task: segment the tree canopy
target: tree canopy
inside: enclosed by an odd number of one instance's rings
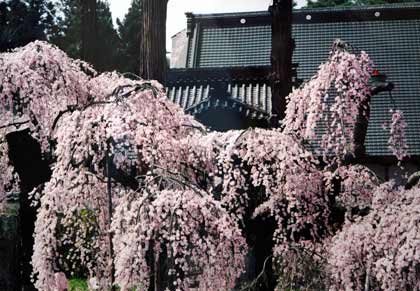
[[[123,20],[117,19],[117,30],[113,27],[112,16],[109,8],[109,4],[105,1],[97,1],[96,18],[97,18],[96,27],[96,37],[97,41],[95,45],[100,53],[95,54],[95,60],[92,64],[98,71],[108,71],[117,70],[123,73],[132,73],[137,75],[140,67],[140,43],[141,19],[141,0],[133,0],[129,9]],[[80,1],[72,0],[61,0],[61,9],[63,16],[60,22],[60,31],[56,33],[52,41],[72,57],[77,58],[81,58],[82,25],[82,17]]]
[[[97,1],[96,12],[96,41],[95,45],[97,54],[96,52],[92,65],[100,71],[109,71],[118,69],[120,40],[116,30],[113,28],[112,16],[109,8],[109,4],[105,1]],[[81,48],[82,36],[82,7],[79,0],[61,0],[60,10],[63,15],[58,24],[60,29],[52,38],[52,43],[56,44],[73,58],[81,58],[82,54]]]
[[[418,217],[419,188],[406,190],[391,183],[381,184],[370,170],[360,165],[344,163],[346,156],[354,152],[354,129],[360,104],[370,95],[369,81],[372,65],[366,53],[353,53],[336,44],[328,59],[313,78],[289,95],[284,127],[272,130],[252,129],[222,133],[211,132],[168,100],[161,85],[156,82],[130,80],[116,73],[99,74],[86,63],[73,60],[54,46],[41,42],[36,42],[11,53],[1,54],[0,78],[2,85],[0,92],[0,147],[1,189],[19,188],[19,180],[9,156],[8,134],[25,130],[40,143],[44,158],[52,169],[52,178],[32,191],[33,203],[39,205],[35,230],[35,242],[33,259],[35,286],[40,290],[55,290],[60,271],[71,273],[75,261],[84,266],[89,277],[96,277],[103,290],[116,283],[123,290],[177,290],[227,290],[234,287],[245,266],[245,259],[251,239],[247,231],[248,223],[257,217],[271,217],[276,223],[272,253],[278,270],[305,270],[308,260],[323,266],[327,278],[320,289],[349,290],[363,286],[386,290],[417,289],[420,283],[416,274],[419,263],[420,243]],[[404,124],[401,112],[395,112],[390,127],[390,146],[399,158],[405,157]],[[321,148],[315,153],[309,145],[314,139],[316,125],[327,115],[329,126],[320,139]],[[321,102],[331,87],[337,91],[337,97],[326,115]],[[294,277],[284,283],[288,286],[303,286],[304,273],[294,271]],[[62,253],[63,246],[71,251]]]
[[[47,0],[30,0],[25,2],[13,0],[5,0],[0,3],[0,51],[5,51],[19,46],[23,46],[32,41],[37,40],[47,40],[51,35],[55,33],[58,27],[56,22],[57,20],[55,8],[53,1]]]
[[[137,75],[140,67],[140,48],[141,40],[140,36],[142,21],[141,9],[142,7],[142,0],[133,0],[129,9],[123,20],[117,19],[118,31],[121,41],[120,68],[120,72],[129,72]]]

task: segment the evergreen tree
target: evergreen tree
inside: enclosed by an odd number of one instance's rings
[[[116,30],[113,25],[112,16],[109,6],[108,2],[103,1],[99,1],[97,5],[97,36],[99,52],[101,52],[97,56],[97,62],[95,68],[101,71],[106,71],[119,70],[118,63],[118,56],[120,44],[120,39]]]
[[[96,43],[97,53],[92,61],[92,65],[99,71],[110,71],[118,69],[118,56],[120,41],[116,30],[114,29],[108,1],[98,1],[96,8]],[[60,30],[51,41],[68,53],[72,58],[82,58],[82,17],[81,4],[80,0],[61,0],[61,9],[63,17],[60,23]]]
[[[70,56],[74,58],[80,58],[81,36],[81,17],[80,13],[79,4],[77,0],[61,0],[59,4],[61,13],[64,16],[59,20],[59,25],[60,29],[51,39],[53,43],[57,45],[63,50]]]
[[[142,0],[132,0],[131,5],[127,13],[122,21],[117,18],[118,30],[121,41],[120,54],[120,68],[121,72],[129,72],[134,74],[138,74],[138,70],[140,66],[139,51],[140,53],[140,34],[142,22],[141,17],[141,12]]]
[[[86,61],[93,64],[97,63],[96,58],[97,60],[98,53],[97,55],[98,50],[97,29],[97,0],[84,0],[80,1],[81,7],[81,25],[81,39],[82,37],[81,46],[81,58]]]
[[[26,1],[16,0],[6,0],[0,3],[0,51],[5,51],[19,46],[23,46],[32,41],[37,40],[48,40],[52,34],[54,34],[57,29],[57,17],[54,3],[49,0],[30,0]]]

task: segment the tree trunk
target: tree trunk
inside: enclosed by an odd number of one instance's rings
[[[19,254],[21,253],[21,233],[19,227],[19,217],[14,215],[0,215],[0,260],[1,264],[0,271],[0,290],[5,291],[13,291],[22,289],[20,286],[22,282],[20,274],[21,267],[20,266]]]
[[[370,108],[371,94],[359,105],[359,110],[354,130],[354,139],[355,151],[354,149],[355,158],[358,159],[364,158],[366,152],[365,143],[366,136],[369,123],[370,113]]]
[[[20,272],[21,281],[19,290],[28,291],[36,290],[33,285],[30,276],[32,272],[31,257],[32,257],[34,240],[33,236],[37,210],[30,205],[31,201],[27,195],[37,186],[44,183],[50,179],[52,173],[47,161],[43,159],[39,143],[31,136],[29,130],[15,132],[9,133],[6,137],[9,148],[9,158],[20,178],[20,189],[21,191],[19,199],[20,205],[19,214],[21,237]]]
[[[166,58],[166,26],[167,4],[168,0],[143,0],[142,19],[140,55],[140,72],[139,74],[142,78],[156,80],[165,84],[167,63]]]
[[[97,29],[96,0],[80,0],[81,6],[81,35],[82,40],[81,45],[81,59],[94,65],[96,60],[97,46]]]
[[[292,0],[274,0],[273,5],[269,8],[272,18],[272,45],[271,58],[272,72],[271,76],[272,94],[272,116],[271,125],[274,127],[278,127],[280,121],[285,117],[286,103],[286,96],[292,91],[292,60],[293,50],[292,27]]]

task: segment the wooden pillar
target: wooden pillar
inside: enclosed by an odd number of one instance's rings
[[[286,105],[286,101],[285,97],[292,91],[292,58],[294,46],[292,36],[292,9],[293,5],[292,0],[273,0],[273,4],[269,9],[272,19],[272,42],[271,59],[272,71],[271,75],[272,97],[272,112],[271,127],[277,127],[285,115]]]

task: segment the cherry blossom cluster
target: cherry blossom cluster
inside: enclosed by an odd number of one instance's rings
[[[89,65],[69,58],[57,48],[42,42],[34,42],[23,48],[0,56],[0,171],[0,196],[3,188],[11,189],[18,180],[8,158],[7,133],[26,129],[38,140],[45,156],[51,156],[52,177],[41,189],[37,219],[35,227],[35,241],[33,259],[35,286],[40,290],[56,290],[58,281],[63,282],[62,271],[70,273],[77,263],[83,266],[98,288],[104,290],[115,284],[123,290],[145,290],[153,284],[171,290],[229,290],[243,271],[247,246],[243,234],[245,221],[260,215],[272,216],[276,221],[274,256],[279,259],[296,254],[296,266],[288,265],[284,269],[294,269],[305,260],[295,250],[303,250],[321,258],[328,256],[333,281],[338,290],[356,288],[368,283],[389,290],[419,284],[414,278],[418,262],[418,222],[415,218],[418,190],[402,191],[384,185],[379,188],[377,178],[365,167],[340,163],[344,156],[353,152],[354,128],[360,108],[370,93],[368,83],[371,67],[367,54],[354,55],[336,46],[325,64],[321,65],[316,76],[289,96],[283,129],[250,129],[242,131],[210,132],[166,97],[163,86],[154,81],[130,80],[115,72],[98,75]],[[390,144],[398,158],[407,153],[403,141],[405,125],[397,111],[392,118]],[[320,138],[321,154],[314,151],[312,141],[318,139],[317,127],[322,121],[328,125]],[[333,218],[338,209],[345,209],[347,221],[340,233],[342,225]],[[348,214],[355,210],[367,209],[370,213],[362,219]],[[325,105],[329,95],[335,96],[333,102]]]
[[[372,196],[374,191],[380,183],[377,177],[370,169],[365,166],[359,165],[351,165],[349,166],[342,166],[337,169],[336,173],[342,180],[340,194],[337,198],[339,203],[348,210],[348,212],[355,208],[363,208],[370,207],[372,200]]]
[[[119,248],[114,249],[107,238],[111,230],[111,220],[118,220],[119,212],[109,213],[108,207],[109,201],[107,183],[110,173],[107,164],[115,168],[111,178],[113,202],[117,206],[128,194],[126,188],[131,189],[137,180],[130,177],[130,170],[134,167],[135,173],[141,176],[152,170],[162,175],[174,177],[179,175],[188,176],[189,172],[185,170],[185,155],[189,152],[188,143],[181,141],[193,134],[195,122],[188,116],[184,115],[180,109],[169,103],[160,90],[160,85],[143,82],[132,83],[128,79],[121,92],[115,93],[110,97],[93,102],[80,110],[69,112],[61,117],[54,135],[57,144],[54,153],[57,157],[51,181],[47,183],[41,201],[41,207],[39,211],[35,239],[35,251],[33,259],[34,268],[38,279],[36,285],[41,290],[48,290],[49,281],[57,267],[61,256],[54,252],[44,252],[48,248],[58,248],[63,245],[72,244],[76,246],[77,259],[89,270],[89,275],[104,279],[100,281],[102,288],[107,288],[112,280],[112,271],[109,266],[113,264],[114,259],[111,255],[113,251],[116,259],[119,258]],[[84,224],[84,220],[73,220],[84,211],[95,214],[94,223]],[[103,86],[116,83],[110,82],[117,76],[110,74],[97,77],[101,79],[110,78],[108,82],[92,80],[92,82],[103,82]],[[59,236],[56,230],[57,222],[65,226],[65,232]],[[47,221],[52,221],[52,229],[46,230],[40,226]],[[124,179],[131,180],[131,184],[125,185]],[[139,220],[137,226],[144,221]],[[192,182],[195,176],[190,176]],[[117,260],[114,265],[118,267]]]
[[[6,135],[11,132],[30,129],[33,136],[39,140],[44,152],[49,152],[49,139],[55,117],[62,111],[72,106],[85,103],[88,95],[88,77],[84,71],[94,72],[87,64],[69,59],[65,53],[48,44],[39,41],[28,44],[24,49],[18,49],[11,52],[0,54],[0,166],[2,174],[0,180],[0,201],[4,200],[4,193],[19,190],[16,186],[10,188],[10,184],[15,186],[17,182],[13,168],[8,160],[8,150]]]
[[[147,290],[153,268],[156,275],[159,271],[159,263],[162,259],[166,261],[167,274],[169,287],[174,287],[178,290],[190,290],[194,283],[198,285],[192,290],[231,290],[235,285],[236,278],[242,273],[247,247],[237,223],[220,204],[210,195],[204,192],[198,193],[194,190],[166,190],[140,193],[133,192],[128,194],[128,198],[116,208],[116,217],[113,221],[113,227],[115,231],[114,242],[116,254],[116,281],[123,291],[132,288],[138,288],[138,290]],[[148,259],[154,263],[152,268],[148,263]]]
[[[69,107],[86,104],[89,96],[89,90],[87,85],[89,78],[85,71],[95,73],[87,64],[69,59],[63,51],[43,42],[36,41],[29,44],[25,48],[2,54],[0,58],[0,80],[1,86],[0,101],[1,105],[0,110],[1,114],[12,112],[15,118],[29,119],[28,125],[39,140],[44,151],[47,151],[49,146],[48,142],[56,116]]]
[[[401,161],[408,156],[408,147],[405,134],[406,129],[407,125],[404,119],[403,113],[399,110],[391,110],[392,117],[391,118],[391,122],[389,126],[390,134],[388,142],[389,147],[395,157],[400,161]]]
[[[110,228],[106,224],[106,185],[85,171],[80,172],[74,169],[68,169],[65,176],[59,171],[54,171],[52,179],[45,186],[45,190],[41,198],[35,228],[35,240],[32,261],[36,278],[35,286],[40,290],[54,290],[54,273],[61,271],[71,271],[73,266],[69,266],[64,270],[59,270],[60,261],[71,262],[75,259],[85,265],[91,274],[106,278],[110,275],[107,273],[109,253],[109,247],[106,237],[106,230]],[[75,217],[80,216],[85,211],[91,211],[97,218],[94,223],[87,222],[81,219],[75,220]],[[75,251],[65,254],[70,257],[61,257],[65,255],[59,252],[59,248],[68,245],[75,246]],[[72,254],[77,254],[77,258],[72,257]],[[95,228],[93,236],[91,228]],[[64,229],[59,233],[59,228]]]
[[[333,238],[328,261],[333,282],[331,290],[370,290],[374,289],[389,290],[416,290],[420,288],[420,281],[418,277],[418,272],[420,265],[420,250],[419,213],[420,191],[419,187],[409,190],[405,190],[390,183],[386,183],[376,189],[371,206],[372,210],[368,215],[353,222],[347,221],[342,230]]]
[[[36,287],[41,290],[54,290],[54,275],[65,260],[71,261],[74,257],[61,258],[58,250],[65,245],[72,244],[80,262],[89,270],[90,276],[105,278],[108,285],[112,276],[109,271],[112,249],[108,237],[112,215],[108,210],[108,197],[106,180],[109,172],[107,160],[115,168],[112,181],[115,206],[123,192],[125,175],[134,167],[136,175],[143,175],[151,169],[167,174],[169,169],[176,174],[189,175],[191,179],[200,176],[184,163],[194,160],[193,164],[198,169],[203,168],[192,154],[188,160],[187,154],[202,151],[189,148],[187,138],[205,129],[165,97],[162,86],[156,82],[134,81],[122,77],[115,73],[98,74],[86,64],[70,59],[61,50],[42,42],[35,42],[21,49],[1,55],[2,68],[0,74],[2,85],[0,97],[2,113],[10,118],[6,119],[3,127],[21,131],[23,124],[40,143],[44,154],[54,154],[53,173],[42,194],[36,224],[33,262]],[[2,175],[2,181],[9,182],[13,167],[8,163],[7,146],[5,142],[6,131],[2,131],[1,167],[7,175]],[[88,223],[74,217],[81,217],[86,211],[96,216]]]
[[[278,225],[275,236],[279,249],[281,244],[301,235],[302,231],[309,229],[309,238],[315,239],[319,236],[318,227],[327,224],[328,212],[328,199],[326,193],[323,189],[323,176],[318,166],[319,162],[314,155],[303,147],[294,137],[284,134],[278,130],[270,130],[256,129],[243,132],[226,132],[229,141],[218,157],[219,164],[222,201],[230,211],[236,214],[242,220],[250,199],[262,201],[255,210],[253,215],[268,215],[276,218]]]
[[[321,140],[320,146],[322,155],[336,157],[335,162],[340,161],[345,155],[354,153],[354,130],[360,108],[370,94],[369,80],[371,75],[372,65],[368,55],[362,51],[360,55],[356,55],[341,47],[336,42],[327,62],[321,65],[316,75],[293,92],[287,97],[288,103],[286,111],[286,116],[283,122],[284,132],[295,135],[300,138],[307,141]],[[317,133],[316,128],[322,121],[326,131]]]

